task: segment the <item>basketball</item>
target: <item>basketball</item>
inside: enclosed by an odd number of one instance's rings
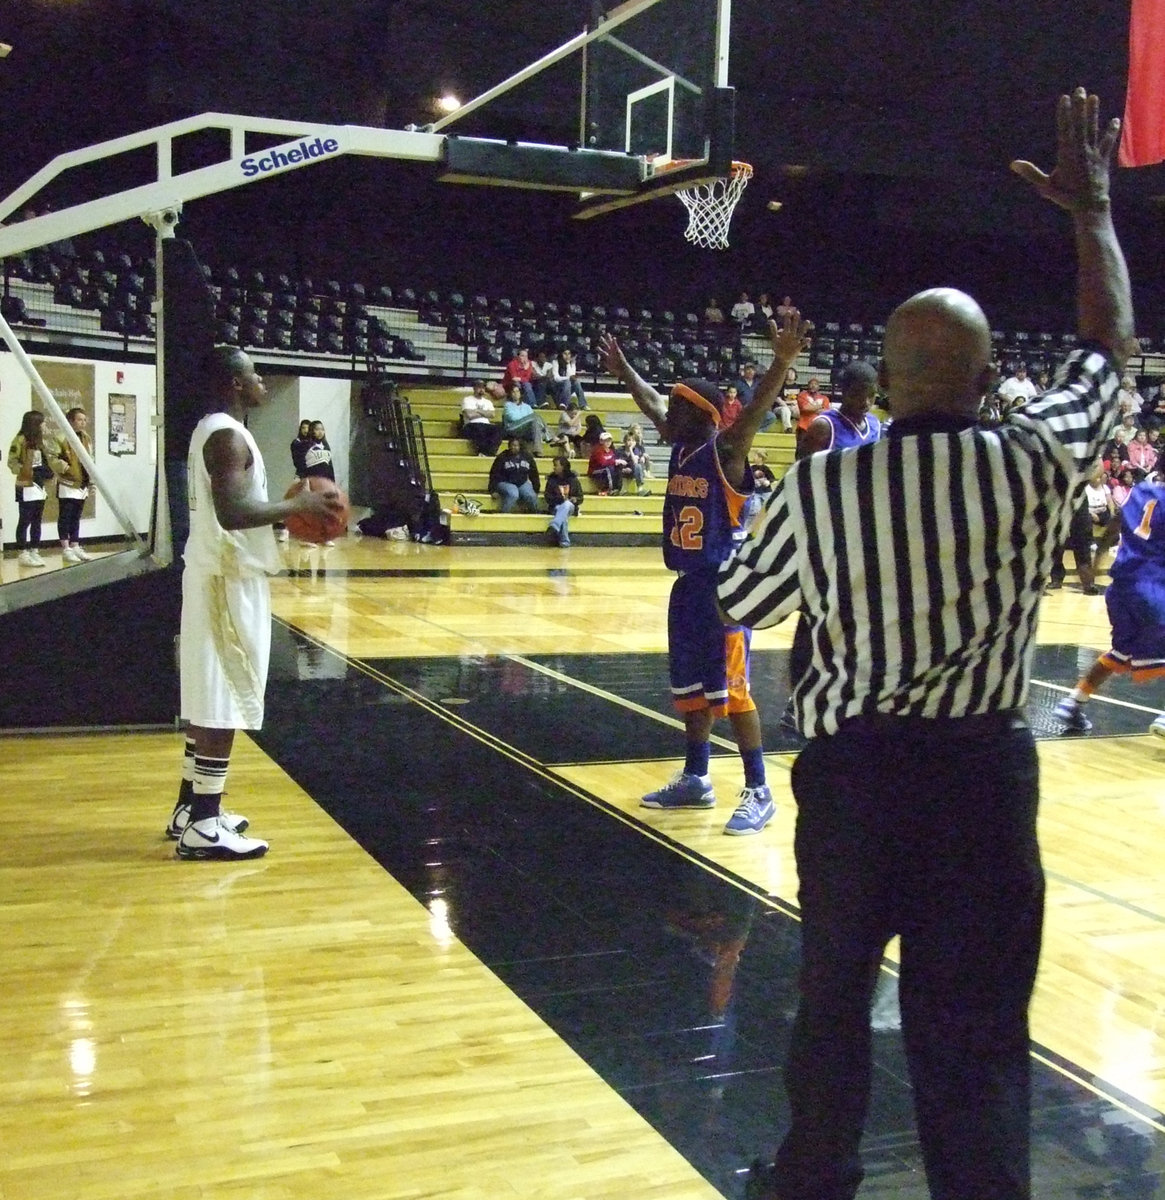
[[[345,493],[331,480],[317,476],[309,476],[295,482],[284,495],[288,500],[300,492],[305,485],[311,490],[326,493],[337,493],[342,503],[342,509],[338,514],[324,516],[304,513],[291,514],[284,519],[284,524],[290,535],[300,541],[310,543],[324,543],[333,540],[346,532],[350,511],[349,502]]]

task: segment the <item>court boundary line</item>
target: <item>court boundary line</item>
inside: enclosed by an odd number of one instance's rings
[[[453,712],[367,663],[343,653],[281,617],[272,615],[274,621],[330,654],[456,729],[637,832],[726,883],[745,893],[773,911],[801,923],[800,910],[787,901],[773,895],[656,829],[638,820],[576,784],[559,776],[545,764]],[[1089,1075],[1082,1067],[1040,1043],[1030,1041],[1028,1056],[1164,1135],[1165,1126],[1156,1107],[1133,1096],[1105,1080]],[[899,977],[902,965],[891,959],[883,959],[880,969]],[[498,655],[524,665],[519,655]],[[653,714],[666,722],[672,719]],[[580,682],[564,676],[566,682]],[[1141,1105],[1145,1111],[1140,1111],[1133,1105]]]
[[[1137,703],[1128,701],[1102,694],[1095,694],[1090,698],[1089,703],[1100,702],[1150,714],[1155,717],[1161,715],[1161,710]],[[1031,678],[1028,686],[1037,684],[1054,691],[1070,694],[1075,690],[1075,685],[1070,686],[1056,684],[1043,680]],[[1142,736],[1132,734],[1122,735],[1105,735],[1106,736]]]

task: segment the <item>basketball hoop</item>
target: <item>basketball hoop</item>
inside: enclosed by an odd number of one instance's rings
[[[706,249],[728,249],[728,229],[735,206],[753,174],[753,168],[749,163],[733,161],[728,176],[680,190],[676,193],[683,202],[689,213],[689,223],[684,235],[689,242]]]

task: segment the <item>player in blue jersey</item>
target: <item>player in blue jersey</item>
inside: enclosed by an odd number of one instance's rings
[[[766,781],[760,720],[749,689],[749,630],[721,623],[716,594],[717,568],[732,552],[752,478],[747,455],[766,413],[780,393],[788,369],[804,346],[808,327],[794,310],[770,326],[774,357],[753,398],[729,429],[720,432],[723,397],[713,382],[693,378],[676,383],[666,399],[631,368],[613,335],[603,335],[600,346],[608,371],[627,386],[638,406],[672,448],[664,507],[663,550],[666,565],[678,573],[669,598],[668,628],[669,670],[673,700],[684,720],[686,739],[685,766],[669,784],[642,797],[645,808],[670,809],[712,808],[716,801],[709,773],[711,731],[717,717],[728,715],[744,765],[745,782],[724,833],[742,836],[761,832],[776,808]]]
[[[877,370],[864,360],[852,360],[842,368],[837,381],[841,396],[839,405],[822,411],[804,431],[797,449],[797,458],[803,458],[817,452],[852,448],[878,441],[881,433],[880,422],[871,409],[877,386]]]
[[[1073,693],[1058,704],[1053,712],[1073,732],[1087,732],[1093,726],[1083,710],[1091,696],[1115,673],[1127,673],[1136,683],[1165,676],[1165,477],[1160,473],[1135,486],[1120,511],[1121,531],[1120,546],[1110,572],[1111,582],[1105,597],[1112,629],[1112,648],[1101,655],[1077,685]],[[1149,732],[1165,738],[1165,713],[1152,722]]]

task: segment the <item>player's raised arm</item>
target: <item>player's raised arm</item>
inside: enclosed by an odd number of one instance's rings
[[[811,326],[795,308],[782,315],[780,324],[770,319],[768,326],[773,353],[773,360],[758,384],[750,403],[731,426],[718,438],[718,454],[727,478],[737,480],[744,474],[749,451],[766,414],[781,394],[788,370],[805,346]]]
[[[643,414],[652,421],[663,438],[668,441],[667,422],[667,401],[631,367],[615,337],[605,331],[599,339],[599,349],[604,359],[607,371],[621,381],[629,390],[633,399]]]

